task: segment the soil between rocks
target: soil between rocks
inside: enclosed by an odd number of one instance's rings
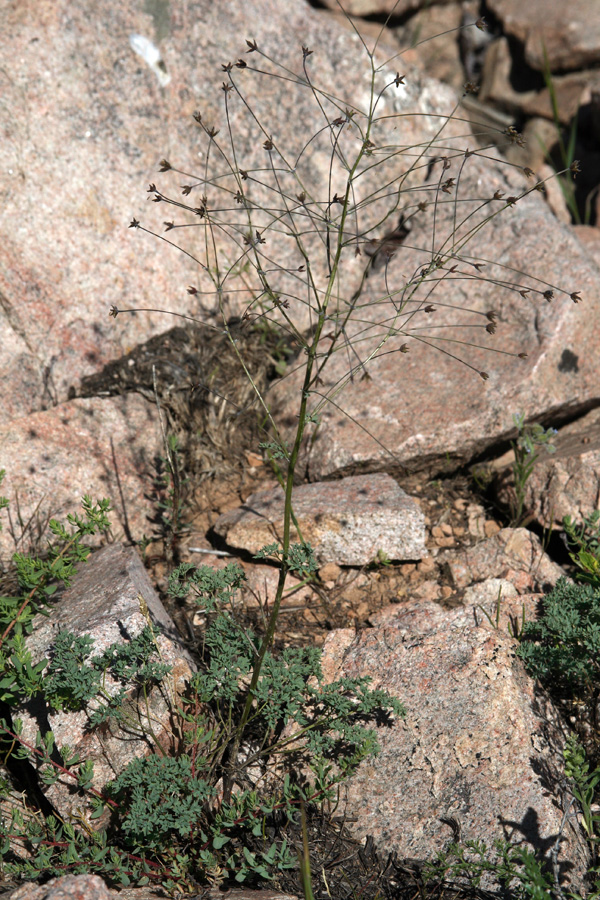
[[[424,475],[402,480],[401,485],[420,505],[425,515],[427,531],[427,548],[431,555],[419,561],[371,565],[360,568],[325,566],[319,570],[314,588],[319,602],[282,607],[275,645],[277,649],[294,646],[321,646],[331,629],[352,627],[358,629],[370,627],[370,617],[382,608],[418,596],[436,601],[449,608],[458,605],[461,601],[443,565],[435,558],[436,551],[445,548],[461,549],[473,545],[479,539],[469,531],[468,509],[474,505],[483,506],[481,523],[485,536],[491,536],[507,524],[501,514],[487,503],[477,491],[471,478],[465,474],[430,480]],[[179,549],[179,561],[202,565],[205,558],[189,549],[203,544],[208,549],[206,536],[220,515],[244,502],[252,492],[277,485],[274,477],[265,466],[248,465],[224,481],[217,478],[204,481],[197,486],[186,513]],[[164,539],[150,543],[145,552],[145,563],[163,601],[184,635],[189,635],[195,607],[184,604],[175,604],[166,593],[168,575],[172,567],[167,562]],[[260,625],[260,610],[248,609],[248,624]]]

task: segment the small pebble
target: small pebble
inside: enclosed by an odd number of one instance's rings
[[[332,562],[324,565],[319,569],[319,576],[322,582],[331,582],[335,583],[339,577],[342,571],[340,567]]]
[[[430,574],[435,570],[436,566],[435,561],[431,558],[425,558],[418,564],[417,569],[420,574]]]
[[[493,520],[486,520],[485,522],[484,529],[486,536],[490,537],[498,533],[501,529],[499,524]]]

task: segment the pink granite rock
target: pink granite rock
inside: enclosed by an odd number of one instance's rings
[[[481,101],[490,101],[506,109],[528,116],[542,116],[553,121],[554,109],[549,88],[520,90],[517,78],[515,87],[513,72],[514,64],[510,49],[510,43],[507,37],[501,36],[494,41],[486,53],[481,85],[478,97]],[[552,88],[561,125],[569,125],[580,108],[589,103],[592,91],[597,90],[600,83],[600,77],[597,70],[592,69],[553,75]]]
[[[579,522],[597,510],[600,493],[600,409],[594,409],[586,415],[559,429],[553,442],[557,448],[554,454],[544,453],[537,462],[525,486],[524,504],[526,512],[543,528],[560,527],[565,516],[569,516]],[[509,469],[505,469],[500,477],[498,485],[498,498],[508,504],[514,496],[513,479]]]
[[[404,492],[390,476],[381,474],[299,486],[294,492],[293,507],[304,540],[312,546],[319,563],[335,562],[341,565],[363,565],[377,558],[379,551],[391,559],[419,559],[426,555],[424,517],[417,503]],[[221,516],[215,525],[215,530],[229,545],[255,554],[264,546],[282,539],[284,495],[280,487],[251,495],[243,506]]]
[[[560,576],[564,576],[564,571],[548,557],[542,548],[539,538],[525,528],[505,528],[486,540],[481,541],[472,547],[458,551],[442,551],[438,557],[447,567],[452,583],[456,590],[463,590],[491,578],[509,581],[519,594],[535,593],[541,588],[553,587]]]
[[[0,227],[4,261],[0,277],[0,372],[4,386],[3,417],[15,418],[65,400],[72,384],[173,323],[172,319],[151,311],[109,320],[109,307],[151,307],[195,315],[215,323],[216,288],[196,261],[157,240],[126,228],[134,217],[164,237],[165,221],[173,216],[173,208],[149,203],[149,181],[179,198],[191,175],[158,172],[159,161],[165,157],[182,172],[202,175],[207,142],[193,114],[199,110],[205,122],[226,132],[222,65],[242,57],[252,64],[245,38],[256,36],[263,51],[302,73],[302,44],[312,49],[311,76],[345,103],[368,101],[369,62],[356,35],[329,17],[321,16],[302,0],[234,0],[225,7],[203,0],[172,8],[166,17],[110,0],[97,9],[63,0],[50,5],[28,0],[8,6],[3,24],[10,48],[11,75],[4,86],[0,120],[5,146],[0,173]],[[254,79],[250,71],[233,70],[242,91],[247,92],[263,126],[291,160],[322,127],[322,112],[309,91],[277,78]],[[265,165],[264,135],[252,117],[230,97],[238,165],[251,169]],[[320,134],[296,172],[310,190],[327,191],[331,145],[327,134]],[[278,238],[273,228],[268,251],[285,267],[298,260],[289,240]],[[229,273],[224,298],[226,317],[245,305],[235,299],[244,284]],[[137,51],[153,44],[162,66],[152,68]],[[193,237],[186,248],[193,257],[202,252],[202,244]],[[412,107],[421,90],[415,85],[407,94]],[[206,291],[206,296],[186,293],[190,283]],[[423,112],[434,109],[425,90]],[[314,264],[316,274],[326,269],[326,259]],[[253,197],[261,195],[258,182],[249,190]],[[185,245],[186,233],[173,233]],[[407,137],[416,130],[407,120]]]
[[[10,900],[110,900],[114,893],[109,890],[103,880],[98,875],[66,875],[61,877],[51,879],[43,885],[37,885],[31,882],[22,885],[10,893]]]
[[[0,554],[6,563],[13,552],[27,552],[46,547],[47,522],[54,517],[64,522],[68,514],[81,513],[81,498],[88,493],[94,502],[105,497],[110,500],[113,511],[109,516],[114,537],[139,540],[153,529],[148,517],[152,505],[142,498],[150,488],[156,457],[163,453],[161,436],[155,408],[139,396],[129,394],[108,399],[78,399],[7,422],[0,421],[0,457],[6,476],[0,491],[10,502],[9,510],[2,513],[3,529],[0,533]]]
[[[575,0],[567,7],[545,0],[528,0],[527,4],[515,0],[488,0],[489,11],[500,20],[506,33],[510,34],[525,45],[525,55],[528,63],[536,69],[543,70],[545,49],[552,70],[565,70],[597,65],[600,60],[600,21],[595,0]]]
[[[346,630],[330,634],[324,648],[324,670],[329,678],[371,676],[373,687],[383,688],[399,698],[407,708],[406,720],[377,728],[382,751],[376,759],[364,762],[347,784],[343,807],[353,832],[360,840],[371,834],[377,846],[409,858],[430,859],[453,839],[449,818],[457,821],[462,841],[484,837],[488,845],[508,832],[517,835],[520,842],[548,857],[562,828],[563,776],[562,748],[564,739],[559,715],[547,698],[539,695],[515,655],[515,642],[487,625],[421,628],[414,622],[406,627],[401,618],[352,636]],[[563,884],[579,885],[586,870],[587,850],[580,833],[569,819],[559,848],[559,870]]]
[[[462,229],[477,231],[483,216],[496,213],[454,262],[419,283],[406,308],[385,299],[395,290],[401,299],[406,283],[413,285],[431,257],[431,235],[434,221],[440,247],[452,245],[454,202],[428,208],[414,223],[410,235],[391,260],[385,273],[368,278],[359,317],[345,325],[345,336],[354,349],[333,355],[320,373],[321,381],[310,398],[309,412],[320,415],[319,429],[307,435],[305,458],[310,481],[369,469],[393,471],[440,470],[463,463],[511,434],[513,413],[522,412],[528,417],[574,414],[598,398],[600,337],[588,324],[598,305],[598,270],[570,229],[557,221],[536,191],[525,195],[535,182],[516,172],[507,175],[488,151],[487,158],[456,156],[446,174],[460,178]],[[272,389],[271,396],[280,425],[291,433],[295,428],[302,367]],[[511,208],[491,199],[497,192],[504,197],[524,196]],[[494,334],[487,333],[489,311],[496,314]],[[397,329],[379,344],[390,325]],[[581,291],[586,307],[575,305]],[[482,198],[477,204],[466,197]]]

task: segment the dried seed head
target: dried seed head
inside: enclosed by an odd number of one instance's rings
[[[192,295],[196,295],[198,292],[197,288],[196,288],[193,286],[188,286],[187,291],[188,294]]]
[[[133,218],[130,223],[128,227],[131,228],[138,228],[140,223],[139,222],[137,219]]]
[[[240,169],[239,172],[240,176],[244,181],[248,179],[248,172]]]
[[[223,82],[222,87],[223,92],[226,94],[233,90],[233,85]]]
[[[303,57],[304,61],[310,55],[314,52],[307,47],[306,46],[302,46]]]
[[[504,197],[504,193],[500,190],[496,190],[492,198],[496,200],[500,200]]]
[[[492,335],[496,333],[497,327],[495,323],[494,322],[490,322],[486,327],[486,331],[490,334]]]
[[[400,346],[399,351],[403,353],[408,353],[410,348],[409,347],[407,344],[404,344]]]
[[[528,358],[528,354],[523,352],[522,352],[518,354],[518,358],[524,360]]]
[[[273,144],[271,139],[267,139],[263,144],[263,148],[268,151],[272,150],[274,145]]]
[[[463,86],[465,94],[477,94],[479,90],[479,86],[472,82],[468,81]]]
[[[222,64],[221,69],[222,67],[222,71],[229,73],[230,73],[234,65],[230,62],[226,64]]]
[[[241,58],[236,62],[235,66],[240,69],[245,68],[247,67],[247,63]]]
[[[449,178],[442,186],[442,191],[446,193],[450,193],[452,188],[455,184],[455,179],[451,178]]]
[[[510,143],[516,144],[521,147],[525,145],[525,140],[522,134],[518,132],[511,124],[503,133],[508,136]]]
[[[424,309],[423,311],[427,314],[430,314],[434,312],[436,308],[432,305],[427,305]]]
[[[479,374],[481,378],[485,381],[487,381],[489,378],[489,374],[483,371],[480,371]]]
[[[485,313],[486,317],[489,321],[493,323],[496,322],[498,317],[496,312],[492,310],[489,311]]]
[[[534,173],[532,169],[528,167],[524,167],[523,170],[524,174],[529,178],[529,177],[533,177],[535,173]]]
[[[580,302],[581,300],[580,292],[578,291],[570,294],[570,298],[576,303]]]
[[[184,185],[183,187],[182,185],[182,193],[184,196],[188,196],[191,192],[192,190],[192,186],[188,185]]]
[[[549,303],[554,297],[554,291],[552,290],[547,290],[543,292],[544,299],[545,298]]]
[[[172,168],[170,164],[166,159],[162,159],[160,162],[159,166],[159,170],[160,172],[164,172],[168,171]]]
[[[163,223],[165,226],[165,231],[169,231],[173,229],[175,227],[173,221],[166,221]]]
[[[524,290],[519,290],[518,293],[524,298],[526,298],[529,294],[531,292],[530,289],[522,289]]]
[[[574,160],[571,164],[569,168],[574,177],[581,172],[580,164],[580,160]]]
[[[109,317],[113,317],[116,318],[119,313],[119,311],[117,307],[113,305],[112,304],[109,310]]]
[[[396,73],[396,78],[395,76],[394,83],[397,88],[401,85],[405,84],[405,80],[404,80],[406,76],[404,75],[401,76],[399,73]]]
[[[254,52],[258,50],[258,47],[255,41],[246,39],[246,43],[248,47],[247,51],[245,52],[249,53]]]
[[[488,29],[488,25],[484,17],[481,17],[476,20],[475,25],[478,29],[482,31],[486,31]]]

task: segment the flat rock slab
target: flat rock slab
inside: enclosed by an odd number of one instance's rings
[[[519,172],[506,173],[504,165],[489,152],[487,160],[471,155],[462,168],[455,158],[447,171],[460,179],[460,196],[494,197],[495,192],[522,197],[515,206],[501,211],[494,200],[485,210],[496,216],[483,224],[464,198],[459,201],[482,227],[468,242],[468,258],[458,261],[453,277],[433,277],[417,289],[408,312],[399,315],[386,295],[399,290],[426,262],[433,227],[448,242],[453,228],[452,205],[427,208],[415,222],[409,237],[391,260],[385,275],[374,271],[367,281],[359,316],[344,324],[348,354],[335,352],[319,372],[319,387],[309,397],[309,414],[319,414],[318,430],[307,429],[304,460],[310,482],[372,470],[399,473],[422,471],[438,472],[461,466],[514,434],[513,413],[523,413],[527,420],[543,417],[554,422],[569,419],[599,402],[600,339],[589,323],[599,315],[598,281],[600,271],[571,229],[558,222],[537,192],[522,194],[534,186]],[[287,438],[295,433],[304,370],[301,364],[290,376],[272,386],[269,397],[277,423]],[[490,310],[497,314],[497,334],[487,333],[485,316]],[[378,343],[390,321],[399,330],[382,345]],[[474,270],[471,260],[481,260],[481,272]],[[576,306],[579,291],[584,302]]]
[[[293,508],[304,540],[312,545],[318,563],[334,562],[341,565],[358,566],[371,562],[381,553],[394,560],[416,560],[426,556],[424,516],[417,502],[407,495],[389,475],[376,474],[300,486],[294,490]],[[256,492],[239,509],[223,514],[213,528],[231,546],[255,554],[264,546],[282,540],[284,501],[284,491],[279,487],[272,490]]]
[[[414,859],[431,859],[453,839],[451,828],[442,819],[454,818],[460,823],[462,840],[485,839],[487,845],[511,832],[524,845],[548,859],[559,834],[563,835],[557,858],[562,882],[580,884],[586,863],[586,849],[575,822],[569,819],[562,832],[564,768],[560,718],[548,700],[537,693],[515,653],[516,642],[488,626],[450,627],[445,622],[432,630],[398,616],[396,621],[354,634],[348,629],[330,633],[323,651],[323,669],[327,679],[370,675],[373,688],[383,688],[400,699],[407,709],[407,718],[376,729],[382,749],[376,760],[365,761],[347,785],[345,809],[352,832],[361,840],[371,834],[378,849]]]

